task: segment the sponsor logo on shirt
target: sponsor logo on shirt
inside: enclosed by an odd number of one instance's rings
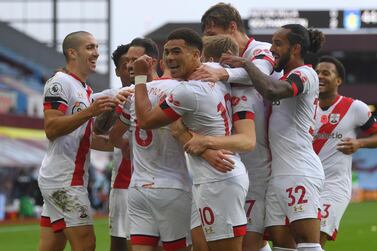
[[[314,135],[314,139],[342,139],[342,134],[337,132],[332,132],[334,133],[321,133]]]

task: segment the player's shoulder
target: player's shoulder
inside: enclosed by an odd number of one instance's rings
[[[177,80],[168,78],[165,78],[161,79],[156,79],[152,81],[147,83],[147,87],[149,88],[155,86],[174,86],[179,84],[179,82]]]
[[[344,102],[348,102],[352,103],[352,107],[356,110],[360,111],[363,110],[369,111],[368,105],[362,101],[357,99],[354,99],[350,97],[343,97]]]
[[[71,88],[71,84],[68,83],[69,80],[68,75],[62,72],[56,72],[51,78],[47,80],[45,85],[44,88],[44,95],[47,96],[58,96],[63,94],[64,93],[69,93],[69,92]]]
[[[304,83],[308,81],[314,81],[318,82],[318,76],[314,69],[313,69],[311,65],[302,65],[292,70],[288,75],[288,76],[294,74],[299,76],[303,82]]]
[[[251,54],[255,56],[260,54],[264,54],[267,55],[271,54],[270,50],[271,46],[271,44],[267,42],[265,42],[259,41],[254,39],[249,43],[247,49],[246,47],[245,53]]]
[[[269,50],[271,46],[271,43],[267,42],[259,41],[254,39],[250,44],[250,46],[256,49],[267,49]]]

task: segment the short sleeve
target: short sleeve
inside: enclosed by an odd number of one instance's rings
[[[233,113],[232,116],[233,122],[238,121],[236,120],[249,119],[254,120],[254,116],[255,112],[253,101],[254,97],[253,96],[253,89],[252,87],[240,86],[233,86],[232,89],[232,109]]]
[[[65,113],[68,107],[68,102],[69,98],[68,94],[70,91],[69,89],[70,85],[68,84],[63,84],[63,79],[61,79],[54,77],[47,82],[44,88],[44,110],[52,109],[56,109]]]
[[[186,113],[195,111],[197,107],[197,102],[195,94],[193,88],[186,82],[181,82],[178,86],[174,88],[168,96],[160,103],[160,107],[165,113],[169,117],[175,120],[182,116]]]
[[[286,81],[290,83],[292,87],[293,91],[293,96],[296,96],[302,93],[306,93],[310,87],[309,82],[309,78],[306,72],[301,70],[296,70],[287,76]]]
[[[119,119],[125,124],[129,126],[131,125],[131,105],[133,101],[133,96],[130,96],[126,101],[124,104],[120,114]],[[119,114],[119,111],[118,112]]]
[[[362,130],[368,134],[373,134],[377,133],[377,123],[376,119],[372,114],[369,109],[367,105],[361,101],[357,100],[354,101],[355,111],[355,120],[357,124],[357,126],[361,128]]]

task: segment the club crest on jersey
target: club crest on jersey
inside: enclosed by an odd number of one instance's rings
[[[53,83],[48,90],[49,93],[54,96],[57,96],[62,93],[62,88],[61,84],[56,82],[57,83]]]
[[[80,102],[76,102],[73,108],[72,109],[72,114],[79,112],[88,107],[84,104],[86,103]]]
[[[324,124],[328,123],[328,115],[322,115],[320,120],[322,124]]]
[[[334,114],[330,114],[329,119],[330,124],[334,124],[333,125],[338,123],[340,119],[340,114],[336,113]]]

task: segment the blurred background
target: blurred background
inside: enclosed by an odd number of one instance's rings
[[[65,36],[72,31],[85,30],[93,33],[99,43],[100,57],[97,65],[98,71],[88,81],[95,92],[120,85],[115,75],[110,56],[117,45],[129,43],[135,37],[148,37],[156,41],[161,48],[169,32],[178,27],[190,27],[200,32],[200,18],[204,11],[218,1],[194,1],[183,9],[181,1],[152,1],[140,0],[136,2],[116,0],[0,0],[0,223],[38,218],[41,210],[42,200],[37,184],[37,175],[47,144],[43,128],[43,116],[42,93],[45,81],[52,76],[54,69],[64,66],[64,58],[61,52],[61,43]],[[371,111],[376,115],[377,95],[377,1],[316,1],[312,4],[301,1],[247,1],[228,1],[240,10],[248,33],[258,40],[270,42],[272,35],[276,28],[287,23],[299,23],[307,27],[314,27],[323,31],[326,35],[326,42],[321,53],[333,55],[342,61],[347,71],[347,80],[340,90],[341,94],[362,100],[369,105]],[[362,149],[355,154],[353,166],[354,184],[353,201],[360,203],[367,201],[377,201],[377,150]],[[106,214],[112,161],[108,153],[94,152],[90,174],[90,188],[92,207],[100,213]]]

